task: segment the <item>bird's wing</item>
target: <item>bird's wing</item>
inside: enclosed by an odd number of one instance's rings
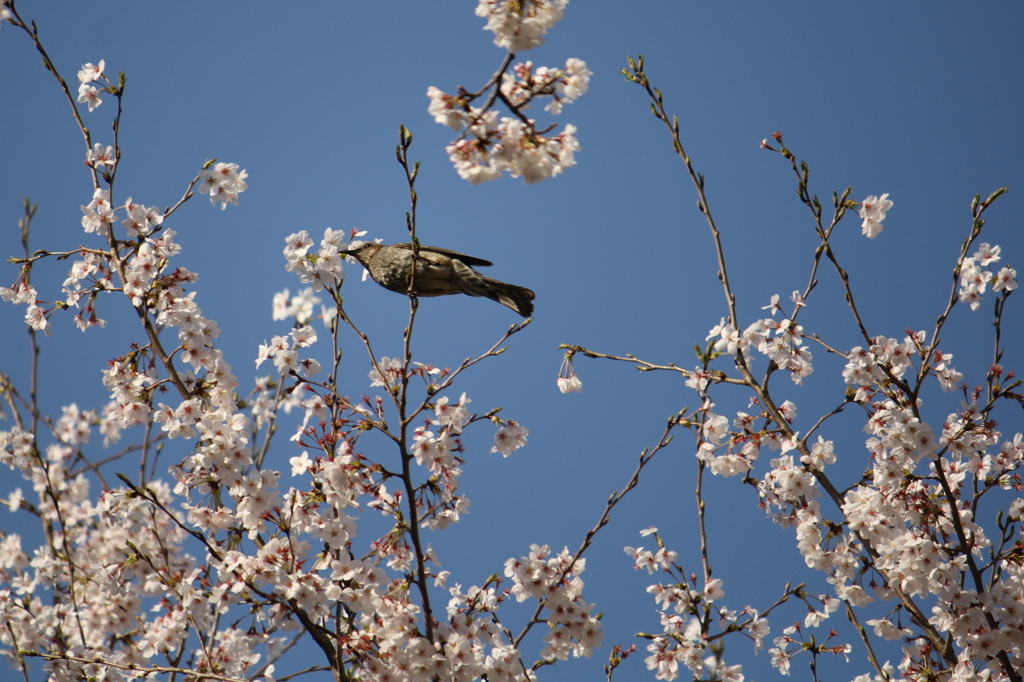
[[[475,266],[480,267],[491,266],[494,264],[487,260],[467,255],[447,249],[430,246],[420,245],[419,250],[433,252],[457,260],[471,267]],[[412,249],[412,244],[404,243],[406,244],[396,244],[396,246]]]

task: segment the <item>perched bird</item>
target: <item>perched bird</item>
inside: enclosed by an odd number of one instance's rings
[[[391,291],[423,297],[441,296],[460,293],[475,297],[485,297],[500,303],[527,318],[533,314],[534,291],[489,278],[474,270],[472,266],[492,266],[491,262],[445,249],[419,245],[414,276],[412,266],[414,258],[411,243],[384,245],[376,243],[365,243],[343,253],[357,259],[380,285]]]

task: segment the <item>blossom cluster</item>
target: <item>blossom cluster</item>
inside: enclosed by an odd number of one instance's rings
[[[209,167],[205,168],[199,173],[199,192],[205,194],[209,194],[211,204],[221,203],[221,209],[225,208],[227,204],[238,205],[238,195],[247,189],[245,178],[249,176],[245,170],[239,170],[238,164],[218,162]]]
[[[26,305],[25,322],[31,328],[49,334],[51,333],[49,318],[54,310],[47,310],[38,304],[37,291],[24,277],[19,276],[18,280],[10,287],[0,287],[0,299],[10,303]]]
[[[893,203],[889,198],[887,193],[877,197],[874,195],[868,196],[862,201],[858,210],[858,214],[862,221],[862,233],[870,239],[874,239],[883,229],[882,222],[885,219],[887,211],[891,209]]]
[[[314,243],[305,230],[292,234],[287,238],[284,253],[287,262],[285,270],[296,273],[303,284],[311,284],[314,292],[322,291],[325,285],[334,286],[345,276],[341,253],[349,248],[345,240],[344,232],[326,228],[318,250],[314,253],[308,252]]]
[[[752,348],[766,356],[780,368],[789,371],[792,381],[797,384],[802,384],[803,380],[813,372],[812,355],[807,346],[803,344],[803,327],[795,321],[795,313],[792,317],[778,321],[773,318],[758,319],[747,327],[742,334],[730,323],[722,318],[719,324],[710,330],[706,340],[717,338],[714,344],[714,350],[736,356],[741,351],[748,362],[752,359]],[[798,309],[804,305],[799,293],[794,291],[793,298]],[[778,307],[778,296],[773,296],[771,307],[773,316]]]
[[[555,115],[560,113],[563,105],[574,101],[587,91],[592,73],[581,59],[569,58],[563,68],[535,67],[531,61],[515,64],[510,74],[505,68],[477,93],[470,93],[460,87],[457,95],[450,95],[435,87],[428,88],[428,112],[435,121],[462,133],[446,149],[459,175],[473,184],[497,179],[506,171],[513,177],[523,177],[526,183],[535,183],[558,174],[575,164],[575,152],[579,150],[575,125],[566,125],[561,133],[552,133],[554,126],[542,129],[523,113],[536,97],[551,97],[546,110]],[[495,44],[509,49],[511,53],[541,45],[546,31],[560,20],[568,0],[527,0],[522,2],[505,0],[481,0],[476,10],[478,15],[489,19],[486,28],[495,33]],[[501,117],[498,111],[487,107],[499,98],[513,115]],[[492,93],[485,106],[473,106],[474,101],[488,91]]]
[[[270,343],[260,345],[256,361],[257,369],[266,359],[272,359],[278,374],[285,375],[301,371],[304,377],[312,377],[319,373],[321,369],[319,362],[314,358],[299,358],[298,349],[305,348],[313,345],[317,340],[316,332],[308,326],[294,328],[287,336],[274,336]]]
[[[109,232],[109,226],[117,220],[114,207],[110,203],[109,191],[99,188],[95,188],[91,202],[81,208],[83,215],[81,224],[85,233],[94,233],[100,236],[107,236]]]
[[[585,559],[572,557],[566,549],[553,556],[549,545],[540,546],[533,544],[529,556],[506,560],[504,574],[512,580],[511,594],[520,602],[530,598],[536,599],[547,614],[544,620],[549,627],[541,657],[547,660],[566,660],[571,652],[574,657],[590,657],[594,649],[601,645],[603,634],[600,620],[591,614],[594,606],[582,599],[583,580],[579,577],[585,568]]]
[[[1001,249],[998,245],[993,247],[986,243],[982,243],[977,251],[970,257],[964,259],[960,271],[960,281],[959,300],[970,305],[972,310],[977,310],[981,304],[981,296],[985,291],[987,286],[991,284],[993,291],[1002,291],[1009,293],[1017,288],[1016,271],[1008,266],[1004,266],[994,275],[989,271],[985,270],[988,266],[1000,260]]]
[[[295,317],[297,324],[305,326],[313,319],[316,305],[322,303],[322,299],[315,295],[312,287],[308,287],[299,291],[293,297],[288,288],[274,295],[272,306],[272,319],[276,321]],[[319,317],[324,320],[325,324],[329,325],[337,310],[321,305]]]
[[[770,631],[769,620],[751,606],[746,606],[738,613],[718,604],[725,596],[722,579],[708,579],[702,589],[695,588],[695,575],[689,583],[677,562],[678,554],[665,548],[657,533],[657,527],[641,531],[642,536],[654,535],[659,548],[655,551],[626,546],[623,551],[634,560],[634,569],[656,572],[673,579],[670,583],[657,582],[646,589],[658,606],[662,633],[640,635],[651,640],[646,649],[650,654],[645,660],[648,669],[655,671],[655,679],[670,681],[678,679],[681,670],[687,670],[695,678],[706,676],[726,682],[743,682],[742,665],[730,665],[719,656],[709,653],[709,641],[716,636],[709,628],[715,623],[724,631],[745,632],[753,642],[756,651],[763,648],[763,641]]]
[[[469,107],[465,113],[454,109],[456,99],[432,87],[427,94],[432,99],[431,112],[435,119],[448,125],[466,125],[464,136],[447,146],[446,150],[460,176],[474,184],[497,179],[506,171],[513,177],[523,177],[527,183],[535,183],[561,173],[564,169],[575,165],[574,153],[579,150],[575,125],[566,125],[562,133],[546,136],[536,130],[534,121],[511,117],[498,118],[498,112]]]
[[[852,647],[849,643],[830,645],[829,643],[837,634],[835,630],[831,630],[823,642],[818,643],[814,637],[807,641],[803,634],[800,623],[795,623],[783,629],[783,634],[773,640],[773,648],[769,650],[772,664],[784,675],[790,675],[790,661],[799,654],[806,651],[810,651],[815,655],[826,653],[830,653],[834,655],[843,655],[847,660]],[[832,598],[825,606],[824,612],[812,612],[809,616],[819,613],[830,613],[840,606],[840,600]],[[867,676],[858,676],[854,682],[867,682]],[[890,677],[879,677],[879,682],[884,679],[894,679],[890,673]],[[885,665],[891,672],[891,666]]]
[[[96,185],[90,203],[81,206],[83,231],[105,238],[110,251],[82,248],[78,251],[83,259],[75,261],[63,286],[64,302],[47,307],[27,280],[33,259],[12,287],[0,287],[0,299],[26,305],[26,323],[32,328],[49,334],[51,330],[49,319],[59,307],[82,308],[75,318],[76,325],[83,331],[95,326],[105,326],[105,321],[96,316],[95,301],[98,293],[121,289],[134,306],[153,310],[158,324],[183,327],[179,334],[186,361],[199,368],[196,358],[207,353],[206,349],[220,331],[201,316],[190,297],[185,295],[181,285],[194,282],[197,277],[184,268],[167,271],[167,262],[181,250],[174,242],[175,231],[162,228],[168,211],[134,202],[129,196],[120,207],[113,205],[109,190]],[[211,163],[197,174],[195,182],[200,182],[200,192],[209,194],[213,202],[238,204],[238,194],[245,191],[247,173],[232,163]],[[100,91],[90,84],[102,81],[112,88],[104,75],[105,62],[101,59],[98,65],[85,64],[78,74],[80,84],[78,100],[93,110],[101,103]],[[120,150],[96,142],[87,152],[86,162],[92,169],[112,168],[118,163]],[[121,223],[128,241],[119,243],[113,237],[112,228],[120,219],[121,209],[126,213]],[[110,185],[113,177],[104,174],[103,179]],[[127,400],[122,408],[137,401]],[[114,281],[115,275],[120,281],[118,286]]]
[[[97,88],[92,84],[103,82],[109,87],[109,82],[104,74],[105,62],[102,58],[97,66],[90,63],[84,64],[78,74],[79,85],[77,102],[86,104],[90,112],[102,104],[101,92],[105,91],[106,87]]]
[[[539,96],[549,96],[553,99],[546,105],[545,109],[555,115],[560,114],[563,104],[572,103],[587,91],[592,73],[583,60],[569,57],[563,70],[544,67],[535,68],[532,61],[516,64],[512,73],[503,73],[500,90],[503,98],[517,109],[526,108],[533,99]],[[461,129],[452,125],[450,115],[443,107],[446,102],[444,97],[434,97],[431,105],[436,109],[441,108],[438,113],[446,113],[445,119],[436,122],[445,123],[455,130]],[[471,123],[462,112],[462,125],[469,127]]]
[[[485,29],[495,33],[494,44],[506,48],[511,52],[518,52],[543,45],[546,32],[562,19],[568,0],[480,0],[475,11],[476,15],[488,19]]]

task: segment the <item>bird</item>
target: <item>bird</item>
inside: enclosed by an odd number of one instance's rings
[[[525,318],[533,314],[535,293],[528,289],[489,278],[476,271],[473,266],[492,266],[492,262],[442,248],[418,245],[415,272],[412,266],[414,260],[413,245],[408,243],[387,245],[369,242],[349,249],[342,253],[358,260],[378,284],[391,291],[421,297],[430,297],[463,293],[470,296],[489,298],[513,310]]]

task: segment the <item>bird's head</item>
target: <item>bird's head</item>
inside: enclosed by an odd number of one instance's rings
[[[367,266],[370,260],[384,245],[373,242],[367,242],[355,247],[348,249],[342,254],[356,258],[362,265]]]

